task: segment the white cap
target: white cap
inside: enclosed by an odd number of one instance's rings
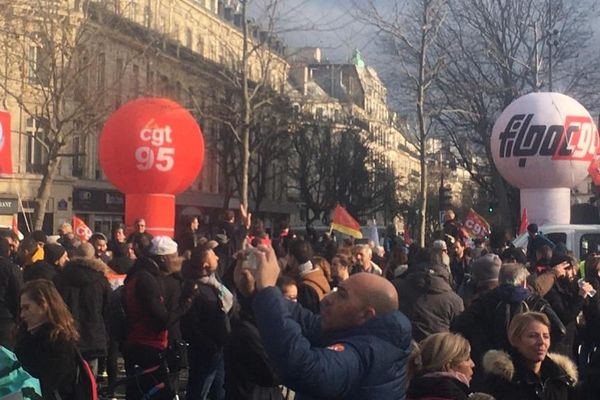
[[[178,247],[177,243],[174,240],[167,236],[157,236],[152,239],[151,243],[151,247],[149,251],[150,255],[167,255],[177,253]]]

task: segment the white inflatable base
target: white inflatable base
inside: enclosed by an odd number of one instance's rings
[[[535,223],[539,225],[550,224],[570,224],[571,193],[569,188],[542,188],[538,189],[520,189],[521,209],[521,216],[524,207],[527,209],[528,223]]]

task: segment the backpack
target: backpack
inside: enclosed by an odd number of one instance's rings
[[[561,339],[566,333],[566,328],[550,305],[540,296],[532,294],[520,302],[516,303],[501,302],[497,305],[493,317],[493,334],[494,345],[498,348],[510,348],[506,334],[510,323],[515,316],[530,311],[541,312],[547,316],[551,324],[551,334],[554,339]]]
[[[74,399],[91,400],[98,400],[98,389],[95,377],[87,361],[82,356],[78,349],[76,352],[77,362],[77,371],[74,389]]]
[[[15,397],[30,400],[42,400],[39,380],[34,378],[22,368],[21,364],[13,353],[0,345],[0,397],[12,395],[22,397]]]
[[[109,299],[109,314],[108,318],[109,332],[112,338],[119,342],[123,342],[127,337],[129,329],[129,325],[125,309],[124,288],[124,284],[111,292]]]

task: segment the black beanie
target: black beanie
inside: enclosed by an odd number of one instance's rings
[[[50,264],[54,265],[61,257],[65,254],[66,250],[62,245],[56,244],[48,244],[44,246],[44,260]]]

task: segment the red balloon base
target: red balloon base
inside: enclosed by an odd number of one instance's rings
[[[175,196],[167,194],[126,194],[125,211],[125,222],[128,228],[133,228],[135,220],[142,217],[146,223],[146,231],[155,236],[163,235],[170,237],[174,237],[175,213]]]

